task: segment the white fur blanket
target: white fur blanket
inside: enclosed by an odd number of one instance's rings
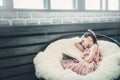
[[[102,61],[101,61],[99,66],[96,71],[95,71],[84,76],[76,74],[76,73],[69,69],[64,70],[62,67],[60,62],[63,56],[62,55],[63,52],[69,51],[75,54],[81,53],[74,45],[74,43],[80,39],[79,37],[75,37],[73,38],[67,39],[63,39],[53,42],[46,48],[44,52],[41,52],[41,51],[36,55],[34,59],[34,63],[35,67],[36,75],[38,78],[45,78],[47,80],[111,80],[117,78],[119,75],[120,77],[120,48],[114,43],[106,41],[100,40],[98,40],[99,47],[102,57]]]

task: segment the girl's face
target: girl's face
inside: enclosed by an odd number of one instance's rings
[[[82,36],[82,45],[86,48],[90,47],[93,43],[93,41],[91,37],[86,37]]]

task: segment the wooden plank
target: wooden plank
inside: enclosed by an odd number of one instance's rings
[[[5,47],[10,46],[13,47],[11,46],[25,45],[34,44],[38,44],[48,42],[55,37],[57,36],[55,35],[51,36],[47,36],[43,35],[44,36],[37,36],[23,37],[10,38],[6,38],[0,39],[0,45],[1,43],[0,47]]]
[[[39,45],[40,44],[49,42],[54,39],[63,35],[69,34],[73,34],[78,33],[80,32],[75,32],[71,33],[66,33],[56,34],[50,35],[36,36],[22,37],[10,38],[6,38],[0,39],[0,45],[1,43],[0,48],[9,47],[16,46],[29,45]],[[81,31],[81,33],[82,33],[82,32]]]
[[[98,38],[96,39],[98,40],[108,40],[105,38],[100,37]],[[108,36],[110,37],[117,40],[117,36]]]
[[[120,30],[119,28],[117,34],[118,32],[118,40],[120,43]]]
[[[27,55],[34,54],[38,53],[38,52],[43,50],[43,48],[47,45],[45,44],[43,45],[39,45],[27,46],[14,48],[4,49],[0,49],[0,59],[3,58],[7,57],[11,57],[23,55]]]
[[[29,65],[24,65],[10,68],[4,69],[0,69],[0,79],[3,78],[11,77],[17,75],[26,73],[30,72],[34,72],[34,68],[33,64],[27,64]]]
[[[35,58],[35,54],[33,55],[29,55],[16,57],[9,58],[1,59],[0,62],[0,69],[7,68],[15,66],[19,66],[25,64],[32,63],[33,61],[34,56]]]
[[[65,33],[61,33],[59,34],[55,33],[57,34],[51,34],[39,36],[34,36],[22,37],[10,38],[6,38],[0,39],[0,45],[1,43],[0,48],[9,47],[15,46],[28,45],[33,44],[31,45],[36,44],[46,43],[60,36],[68,34],[72,34],[79,33],[83,34],[85,32],[77,31],[75,32],[70,33],[72,32]],[[116,31],[117,33],[117,30],[115,29],[111,29],[113,30],[97,30],[94,32],[103,34],[108,35],[115,35],[116,34],[117,35]]]
[[[110,30],[98,30],[93,32],[97,33],[102,34],[110,36],[111,35],[117,35],[118,33],[117,34],[117,29],[112,29]]]
[[[38,80],[35,75],[35,73],[27,73],[25,74],[16,76],[4,79],[1,80]]]
[[[53,25],[42,25],[28,26],[30,27],[25,26],[15,27],[17,26],[2,27],[0,29],[0,34],[1,32],[0,37],[3,37],[13,35],[23,35],[23,36],[27,35],[40,34],[53,33],[58,32],[56,33],[60,32],[59,33],[68,31],[72,31],[87,30],[88,28],[93,29],[107,29],[112,28],[110,29],[114,28],[118,28],[120,24],[120,23],[115,22],[113,23],[109,22],[111,23],[90,23],[86,24],[88,23],[78,24],[61,24],[57,25],[59,24]]]

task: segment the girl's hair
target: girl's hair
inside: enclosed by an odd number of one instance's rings
[[[94,44],[97,44],[97,39],[95,33],[90,29],[89,28],[87,32],[82,35],[85,37],[89,37],[90,36],[93,40]]]

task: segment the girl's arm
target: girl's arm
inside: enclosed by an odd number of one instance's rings
[[[81,51],[84,52],[84,48],[81,43],[83,42],[81,41],[76,43],[75,42],[75,46]]]
[[[97,44],[95,44],[90,48],[90,52],[88,57],[84,59],[86,61],[90,63],[90,61],[91,63],[94,57],[97,52],[98,47]]]
[[[74,52],[76,51],[70,50],[65,49],[64,53],[65,51],[64,55],[65,54],[78,60],[80,60],[82,56],[82,54],[78,53]],[[84,51],[84,47],[80,44],[82,43],[81,38],[80,41],[76,43],[75,44],[75,45],[79,50],[83,52]]]

